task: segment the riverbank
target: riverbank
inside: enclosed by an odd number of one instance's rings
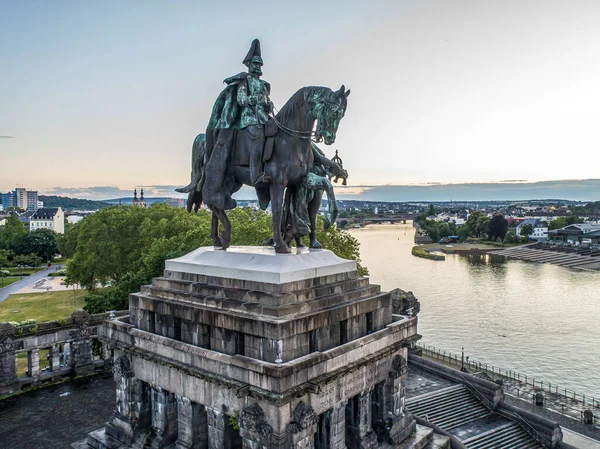
[[[412,255],[418,257],[426,259],[439,261],[443,261],[445,260],[445,256],[437,254],[432,254],[428,249],[418,245],[412,248]]]
[[[584,249],[554,246],[543,244],[533,243],[535,244],[526,245],[498,250],[494,251],[493,254],[529,262],[543,263],[557,265],[580,270],[585,270],[600,271],[600,256]]]
[[[431,260],[435,260],[442,261],[446,260],[445,256],[438,254],[431,254],[434,253],[454,254],[465,255],[484,255],[492,252],[498,249],[497,247],[490,245],[479,243],[461,243],[447,244],[433,243],[431,244],[417,245],[412,248],[411,252],[413,256]]]

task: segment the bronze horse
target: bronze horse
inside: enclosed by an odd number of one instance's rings
[[[261,208],[265,209],[270,202],[272,206],[274,247],[277,253],[286,253],[290,251],[282,233],[282,219],[284,208],[284,193],[287,188],[293,188],[304,183],[314,164],[311,136],[317,141],[324,140],[325,144],[330,145],[334,143],[338,126],[345,113],[350,90],[346,91],[344,86],[335,92],[327,87],[303,87],[295,93],[274,117],[279,130],[273,138],[271,155],[265,163],[265,172],[272,178],[269,183],[255,185]],[[177,191],[188,194],[188,210],[198,209],[202,202],[202,187],[205,177],[202,172],[207,162],[202,150],[205,139],[201,133],[194,141],[192,160],[192,181],[188,186]],[[228,166],[231,181],[226,186],[231,193],[236,192],[244,184],[251,185],[248,166],[242,163],[248,157],[244,154],[245,149],[235,145]],[[230,245],[231,226],[224,209],[208,202],[207,205],[213,213],[212,229],[211,234],[215,245],[226,249]],[[223,232],[218,236],[218,228],[219,220],[223,226]],[[316,123],[316,131],[312,131]]]

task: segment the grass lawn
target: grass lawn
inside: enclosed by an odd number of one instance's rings
[[[25,376],[28,366],[28,361],[27,352],[22,352],[17,355],[17,370],[18,376]],[[50,362],[48,358],[49,353],[49,349],[39,349],[39,369],[40,371],[49,366]]]
[[[81,289],[76,291],[75,298],[72,290],[21,294],[21,293],[14,294],[8,297],[5,301],[0,303],[0,321],[23,321],[27,319],[35,319],[39,322],[69,318],[73,311],[83,307],[84,303],[83,298],[86,294],[85,290]]]
[[[30,268],[22,268],[22,269],[14,267],[8,268],[4,268],[12,275],[18,276],[22,274],[25,275],[30,275],[48,268],[45,266],[42,267],[38,267],[34,269]]]
[[[20,277],[6,277],[2,280],[4,281],[0,280],[0,287],[4,286],[5,287],[21,279]]]

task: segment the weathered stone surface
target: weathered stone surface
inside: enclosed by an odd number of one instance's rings
[[[164,277],[157,278],[139,293],[130,295],[130,317],[106,322],[98,336],[115,351],[115,371],[118,401],[117,410],[107,427],[106,434],[127,447],[224,448],[263,449],[328,447],[334,449],[378,447],[379,443],[396,444],[412,432],[415,423],[404,410],[404,381],[406,374],[407,346],[417,338],[415,317],[393,315],[392,294],[382,292],[365,278],[358,278],[354,263],[331,264],[332,271],[319,271],[327,263],[315,264],[309,277],[298,255],[277,255],[265,253],[252,262],[248,252],[217,252],[200,249],[187,263],[197,257],[202,261],[195,270],[184,271],[184,265],[168,264]],[[233,270],[219,264],[220,259],[240,258]],[[248,274],[265,266],[269,276]],[[318,255],[329,258],[323,251],[305,255],[310,260]],[[293,266],[296,274],[286,272]]]
[[[338,257],[329,250],[318,250],[298,249],[295,254],[276,254],[274,249],[270,247],[246,247],[230,247],[225,251],[216,249],[212,247],[202,247],[184,256],[166,261],[165,270],[208,276],[275,284],[282,284],[325,276],[356,271],[356,263]]]

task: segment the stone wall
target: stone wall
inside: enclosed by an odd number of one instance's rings
[[[55,381],[66,376],[78,376],[85,375],[104,368],[106,363],[110,361],[110,354],[102,346],[102,356],[95,358],[92,351],[93,342],[97,338],[98,328],[105,319],[109,318],[109,314],[90,315],[81,309],[74,312],[69,319],[16,327],[8,323],[0,323],[0,396],[10,394],[25,388],[46,382]],[[27,353],[27,375],[19,376],[17,370],[17,357],[22,353]],[[48,367],[40,371],[40,350],[48,349]],[[119,312],[115,316],[122,316],[125,312]]]

